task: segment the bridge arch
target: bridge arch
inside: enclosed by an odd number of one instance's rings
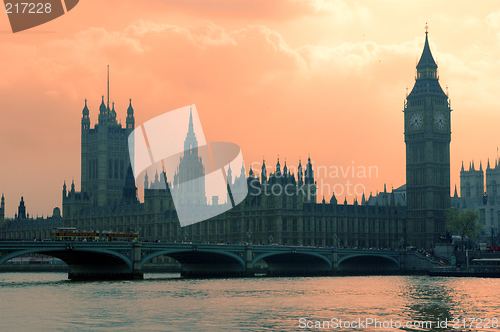
[[[48,252],[52,252],[55,250],[48,249],[42,248],[44,249],[31,248],[29,249],[21,250],[17,250],[9,253],[6,255],[0,256],[0,265],[13,258],[26,255],[29,254],[46,254],[52,256],[52,255],[46,253]]]
[[[188,276],[202,276],[220,274],[236,274],[245,272],[246,268],[244,259],[240,256],[234,253],[226,251],[221,251],[202,249],[197,249],[195,250],[191,249],[168,249],[151,252],[145,255],[141,260],[141,268],[148,261],[158,256],[163,255],[176,259],[182,266],[182,274]]]
[[[133,263],[131,259],[125,255],[119,252],[111,250],[99,248],[94,249],[90,248],[67,249],[66,247],[46,247],[44,248],[33,248],[16,250],[12,251],[7,254],[0,257],[0,265],[13,258],[30,254],[43,254],[61,259],[70,267],[70,274],[92,273],[103,272],[109,275],[116,273],[122,274],[125,273],[131,273],[133,270]]]
[[[263,253],[259,255],[256,256],[252,261],[252,267],[254,267],[257,262],[258,261],[262,259],[262,260],[266,261],[265,258],[272,256],[287,254],[296,255],[304,255],[316,257],[327,264],[328,264],[330,270],[332,267],[332,263],[328,258],[323,255],[317,253],[307,252],[298,252],[300,253],[294,252],[269,252],[267,253]]]
[[[252,267],[256,267],[258,261],[261,260],[267,264],[268,268],[268,275],[318,275],[324,274],[328,275],[332,269],[332,263],[328,258],[320,254],[311,252],[281,251],[279,252],[268,252],[257,255],[252,259]]]
[[[345,269],[368,270],[400,270],[400,264],[399,260],[392,256],[386,255],[370,254],[362,253],[360,254],[352,254],[341,257],[340,256],[337,264],[339,269]]]

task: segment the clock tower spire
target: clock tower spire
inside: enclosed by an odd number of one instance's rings
[[[426,27],[424,48],[420,59],[416,67],[417,73],[414,86],[411,92],[406,98],[404,113],[405,122],[406,164],[407,212],[407,244],[422,248],[431,248],[440,235],[444,235],[446,218],[445,212],[450,206],[450,169],[451,111],[448,97],[443,91],[439,83],[438,68],[430,50],[427,27]]]

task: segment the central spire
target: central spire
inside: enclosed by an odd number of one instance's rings
[[[198,144],[196,136],[194,130],[193,120],[192,113],[192,105],[190,108],[190,115],[189,120],[188,131],[184,144],[184,150],[185,155],[187,154],[191,154],[193,153],[192,149],[198,148]]]
[[[189,122],[188,133],[192,133],[194,134],[193,122],[192,113],[192,107],[190,107],[190,115]]]

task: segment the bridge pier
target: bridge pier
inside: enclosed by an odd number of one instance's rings
[[[143,279],[142,265],[141,261],[142,257],[141,252],[142,245],[139,243],[134,243],[133,246],[132,257],[133,265],[131,279]]]
[[[252,247],[251,245],[247,245],[245,249],[245,276],[249,277],[253,277],[254,275],[253,260]]]
[[[332,274],[336,271],[338,270],[338,253],[337,248],[334,248],[332,252]]]

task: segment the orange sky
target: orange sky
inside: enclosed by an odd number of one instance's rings
[[[288,166],[296,166],[300,157],[305,161],[309,153],[315,166],[338,167],[339,178],[323,178],[323,183],[346,185],[346,181],[363,186],[368,193],[405,184],[405,151],[402,113],[406,89],[413,87],[416,61],[420,56],[424,41],[424,26],[428,21],[431,50],[439,66],[441,87],[449,89],[452,105],[451,186],[458,184],[461,162],[494,160],[497,156],[499,115],[497,94],[500,89],[500,12],[497,1],[472,2],[379,0],[375,1],[280,0],[105,0],[82,0],[71,12],[55,20],[24,32],[12,34],[6,13],[0,14],[0,191],[6,195],[6,216],[13,217],[22,194],[31,215],[50,215],[54,206],[61,206],[61,192],[64,179],[69,185],[73,179],[80,190],[80,118],[86,97],[94,126],[101,98],[106,92],[106,64],[111,66],[110,94],[120,119],[124,122],[128,99],[132,98],[137,125],[165,112],[195,103],[208,141],[229,141],[240,145],[247,165],[265,157],[268,165],[275,165],[278,154],[282,165],[286,157]],[[369,178],[342,176],[340,169],[353,165],[362,167],[377,166],[378,172]]]

